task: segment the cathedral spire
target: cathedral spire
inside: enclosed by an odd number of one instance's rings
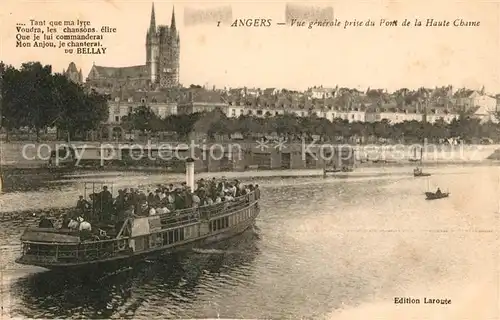
[[[154,1],[152,4],[151,18],[150,21],[150,26],[149,31],[152,33],[154,33],[156,29],[155,12],[154,5]]]
[[[175,14],[175,8],[174,5],[172,11],[171,26],[171,30],[176,30]]]

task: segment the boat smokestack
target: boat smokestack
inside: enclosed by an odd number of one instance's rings
[[[195,189],[194,167],[194,159],[192,158],[188,158],[186,161],[186,182],[187,186],[191,188],[192,191],[196,190]]]

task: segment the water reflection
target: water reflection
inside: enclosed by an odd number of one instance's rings
[[[51,181],[55,180],[63,176],[64,172],[51,172],[45,169],[44,170],[38,169],[6,169],[2,168],[2,192],[6,193],[15,192],[20,192],[36,190],[45,188],[48,189],[59,186],[56,184],[51,184]]]
[[[238,285],[237,279],[250,277],[252,272],[252,264],[259,252],[257,231],[250,229],[241,235],[206,249],[200,249],[181,255],[162,256],[136,264],[131,268],[119,270],[116,274],[104,275],[90,282],[87,277],[77,278],[71,275],[64,275],[49,271],[35,274],[19,279],[12,284],[11,293],[21,299],[17,305],[11,307],[11,316],[34,317],[50,318],[48,317],[68,318],[83,317],[90,318],[119,317],[132,318],[136,310],[145,304],[154,309],[163,306],[195,303],[198,291],[202,286],[205,291],[208,279],[212,286],[222,282]],[[175,316],[175,310],[170,310],[171,316]]]

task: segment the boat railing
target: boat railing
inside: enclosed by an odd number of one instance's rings
[[[38,261],[44,260],[47,261],[74,261],[75,259],[80,260],[91,260],[100,259],[113,256],[124,250],[127,239],[105,239],[107,240],[91,241],[93,240],[70,244],[49,243],[44,243],[27,241],[23,243],[23,253],[31,256],[35,256]]]
[[[171,224],[195,222],[200,219],[209,219],[213,217],[223,215],[231,211],[242,209],[258,199],[255,191],[251,192],[251,193],[237,197],[232,200],[208,205],[172,211],[173,212],[160,215],[161,219],[165,221],[167,224]]]

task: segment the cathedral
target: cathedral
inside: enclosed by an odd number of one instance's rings
[[[83,82],[82,71],[77,69],[77,68],[74,62],[71,62],[66,70],[63,69],[63,70],[62,74],[67,77],[67,79],[77,84],[82,84]]]
[[[153,2],[149,27],[146,33],[146,61],[145,65],[132,66],[128,67],[109,67],[93,65],[86,80],[89,86],[107,91],[120,90],[124,88],[134,90],[153,90],[159,88],[174,88],[179,86],[180,39],[179,34],[176,28],[175,13],[173,8],[170,27],[166,25],[156,25],[155,11]]]

